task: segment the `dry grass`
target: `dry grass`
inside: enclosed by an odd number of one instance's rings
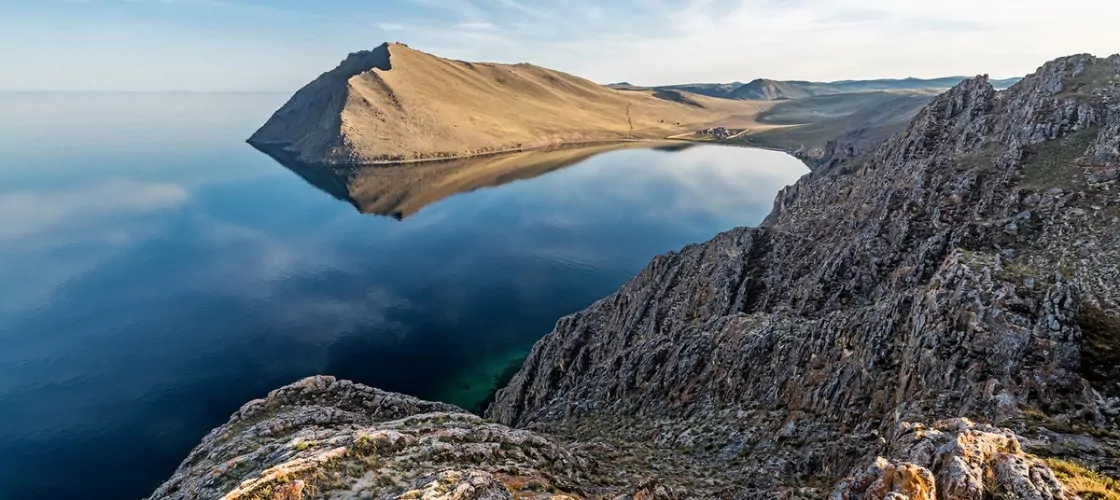
[[[354,56],[299,91],[250,141],[257,145],[286,146],[300,159],[308,163],[359,164],[391,163],[469,157],[487,153],[520,151],[564,144],[592,143],[636,139],[695,138],[696,131],[717,127],[746,131],[734,141],[783,149],[816,148],[843,132],[859,129],[861,139],[873,143],[901,128],[933,95],[929,92],[871,92],[813,97],[791,101],[760,101],[713,98],[680,90],[606,87],[568,74],[528,64],[475,63],[445,59],[398,44],[390,44]]]
[[[282,127],[286,130],[299,130],[298,150],[366,163],[454,157],[559,144],[608,141],[632,138],[662,138],[710,126],[744,127],[755,124],[754,117],[773,103],[719,99],[686,93],[660,94],[651,90],[616,90],[574,76],[528,64],[473,63],[444,59],[395,43],[381,49],[388,51],[390,70],[375,68],[342,80],[320,79],[308,86],[322,87],[322,91],[300,91],[309,98],[285,106],[294,109],[321,107],[322,113],[301,113],[298,120],[315,124],[310,131],[301,126]],[[278,142],[268,134],[257,134],[254,139],[261,142]],[[341,103],[324,96],[345,96]],[[280,130],[274,123],[261,129]],[[307,158],[311,161],[333,158]]]
[[[1055,187],[1066,189],[1074,189],[1084,176],[1084,170],[1074,162],[1084,154],[1099,132],[1096,127],[1090,127],[1059,139],[1034,145],[1028,148],[1028,156],[1022,167],[1022,185],[1030,189],[1043,190]]]
[[[1120,481],[1100,474],[1073,462],[1048,457],[1045,461],[1067,488],[1071,489],[1085,500],[1120,500]]]
[[[1099,63],[1087,66],[1081,74],[1075,77],[1069,77],[1064,82],[1064,91],[1056,97],[1060,98],[1092,98],[1093,91],[1101,88],[1120,84],[1120,76],[1117,72],[1115,67],[1107,64]]]

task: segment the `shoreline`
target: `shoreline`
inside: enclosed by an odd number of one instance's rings
[[[369,167],[381,167],[450,161],[525,152],[558,150],[632,143],[652,143],[710,145],[769,150],[786,153],[797,158],[792,151],[775,147],[748,144],[740,142],[723,142],[694,140],[674,136],[660,139],[644,139],[638,138],[613,140],[568,142],[531,147],[512,148],[472,154],[401,160],[385,160],[369,162],[311,162],[299,159],[296,153],[287,149],[288,144],[246,141],[246,143],[267,154],[281,154],[290,160],[313,166],[340,169],[347,169]]]

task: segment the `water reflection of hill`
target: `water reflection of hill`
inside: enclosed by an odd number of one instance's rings
[[[451,160],[403,164],[339,168],[306,164],[290,159],[282,152],[261,150],[314,186],[340,200],[348,202],[362,213],[388,216],[400,220],[414,214],[426,206],[453,195],[536,177],[580,163],[598,154],[625,149],[653,149],[666,152],[676,152],[689,148],[694,144],[679,142],[621,142],[586,146],[536,150]]]

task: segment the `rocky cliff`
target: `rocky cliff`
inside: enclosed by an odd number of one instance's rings
[[[737,229],[656,259],[620,291],[563,320],[534,349],[522,368],[487,412],[494,424],[446,407],[326,378],[310,379],[247,405],[207,438],[153,498],[616,498],[1052,499],[1120,497],[1120,372],[1120,77],[1120,56],[1102,59],[1082,54],[1049,63],[1011,89],[999,92],[983,77],[965,81],[924,108],[903,131],[870,150],[833,142],[818,169],[781,193],[763,227]]]
[[[621,442],[651,442],[661,449],[685,448],[713,470],[739,471],[760,488],[841,475],[874,457],[902,423],[963,416],[1004,424],[1018,431],[1082,429],[1095,454],[1073,453],[1115,474],[1120,468],[1116,455],[1117,386],[1112,363],[1120,346],[1117,275],[1120,201],[1113,188],[1120,160],[1120,56],[1104,59],[1078,55],[1050,63],[1009,91],[996,92],[984,77],[965,81],[921,111],[905,130],[868,153],[833,145],[830,161],[780,194],[763,228],[738,229],[655,260],[621,291],[564,320],[535,347],[522,370],[499,395],[489,414],[503,423],[574,437],[591,434],[616,435]]]

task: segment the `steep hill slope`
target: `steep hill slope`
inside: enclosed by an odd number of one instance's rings
[[[452,61],[414,50],[402,44],[385,44],[372,51],[356,53],[296,93],[249,141],[262,148],[283,148],[305,163],[356,164],[455,157],[568,143],[606,141],[634,138],[661,138],[712,125],[741,126],[753,124],[752,118],[764,106],[676,92],[611,89],[574,76],[527,64],[509,65]]]
[[[820,94],[824,92],[811,86],[810,82],[788,81],[781,81],[766,79],[756,79],[737,88],[729,94],[727,98],[738,99],[763,100],[796,99]]]

